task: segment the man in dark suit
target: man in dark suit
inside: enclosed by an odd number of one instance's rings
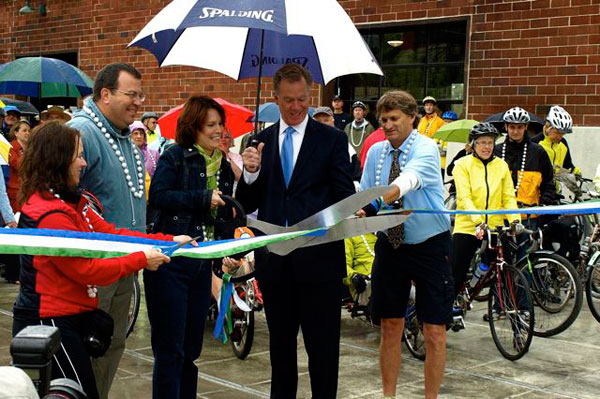
[[[275,99],[280,108],[281,118],[279,122],[259,133],[257,138],[260,143],[257,148],[249,147],[243,152],[244,172],[237,189],[236,196],[248,214],[258,208],[258,219],[281,226],[291,226],[354,193],[346,137],[343,133],[334,128],[320,123],[308,117],[309,95],[312,79],[307,70],[296,64],[287,64],[274,75]],[[343,240],[312,247],[298,249],[286,256],[257,254],[256,260],[257,276],[263,295],[270,338],[270,354],[272,370],[271,398],[295,398],[297,387],[297,335],[301,326],[309,363],[309,370],[313,398],[336,398],[338,373],[342,279],[345,275],[345,256]]]

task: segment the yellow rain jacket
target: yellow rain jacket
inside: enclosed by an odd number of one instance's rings
[[[510,209],[518,209],[515,196],[515,192],[512,177],[507,163],[498,157],[493,157],[486,165],[472,154],[457,160],[453,172],[454,180],[456,185],[457,205],[458,210]],[[511,215],[456,215],[454,233],[461,233],[474,235],[476,226],[481,223],[485,223],[492,227],[503,225],[505,217],[510,222],[521,219],[519,214]]]
[[[431,115],[426,115],[422,117],[417,128],[419,133],[428,137],[432,138],[439,128],[445,124],[442,118],[438,117],[436,113],[432,113]],[[445,170],[446,160],[446,156],[447,142],[438,139],[434,139],[440,150],[441,158],[441,168]]]
[[[579,168],[575,167],[573,163],[568,145],[565,139],[558,143],[553,143],[545,134],[545,127],[543,132],[532,138],[531,141],[541,145],[547,153],[552,164],[555,172],[560,168],[564,168],[575,174],[581,174]]]
[[[375,234],[369,233],[364,235],[366,241],[371,252],[369,252],[361,236],[354,237],[345,239],[345,246],[347,273],[347,277],[343,279],[344,284],[348,286],[351,294],[354,299],[356,299],[356,290],[353,285],[351,279],[354,274],[358,273],[366,275],[370,275],[374,258],[374,249],[377,238]]]

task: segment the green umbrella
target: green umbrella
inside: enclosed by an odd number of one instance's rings
[[[24,57],[0,66],[0,94],[11,94],[35,97],[81,97],[91,94],[93,90],[93,80],[79,69],[63,61],[45,57]]]
[[[471,130],[473,126],[479,122],[475,120],[468,120],[460,120],[449,123],[443,126],[437,130],[433,137],[444,141],[451,142],[455,142],[464,143],[468,142],[468,137]]]

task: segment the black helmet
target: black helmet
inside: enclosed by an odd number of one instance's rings
[[[492,136],[495,140],[500,134],[496,128],[491,123],[487,122],[482,122],[473,126],[469,134],[469,140],[472,144],[476,138],[484,136]]]
[[[364,109],[362,110],[366,110],[366,108],[365,104],[361,101],[355,101],[352,105],[351,109],[353,110],[358,107]]]

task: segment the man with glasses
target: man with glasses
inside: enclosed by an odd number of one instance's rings
[[[85,100],[83,107],[67,124],[81,132],[87,166],[82,173],[80,187],[90,192],[100,200],[104,207],[104,218],[118,228],[125,228],[145,232],[146,224],[146,199],[144,185],[145,168],[142,153],[134,145],[130,139],[131,133],[129,129],[145,99],[142,89],[141,74],[132,66],[122,63],[114,63],[106,66],[99,72],[94,83],[93,96]],[[98,287],[98,307],[110,314],[114,321],[114,331],[111,346],[103,357],[92,360],[100,398],[108,398],[109,391],[125,346],[127,317],[133,286],[132,276],[126,276],[110,286]]]

